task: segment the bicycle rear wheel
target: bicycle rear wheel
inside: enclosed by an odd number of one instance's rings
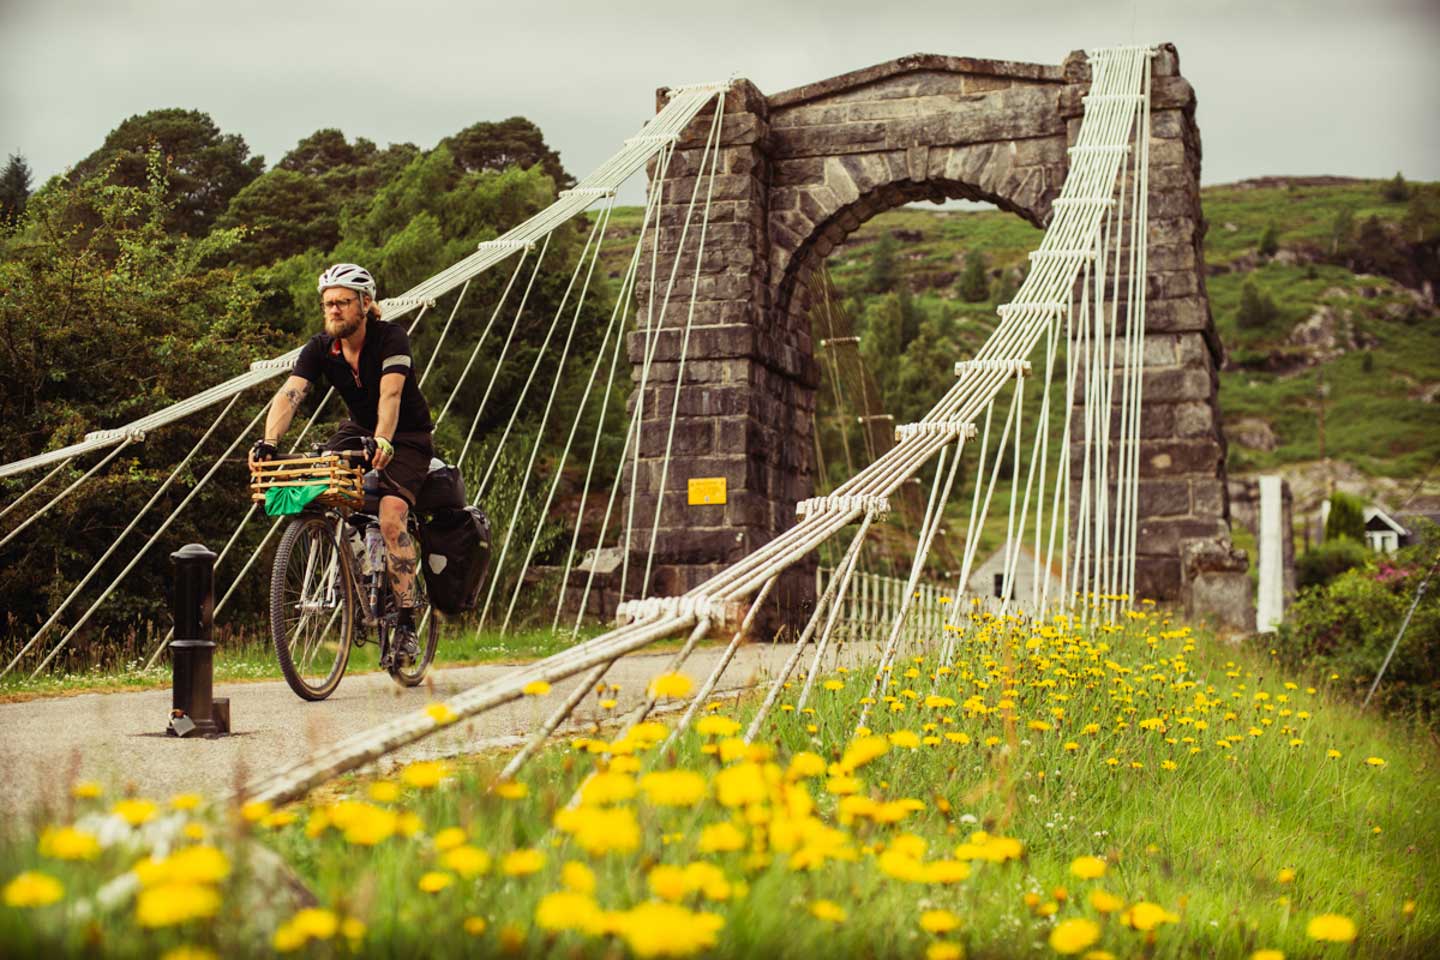
[[[348,662],[354,623],[354,600],[351,581],[342,551],[348,548],[337,539],[334,519],[330,515],[306,514],[292,519],[280,539],[273,564],[270,601],[272,640],[283,675],[293,691],[304,700],[324,700],[337,688]]]

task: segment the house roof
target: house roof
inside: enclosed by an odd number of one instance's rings
[[[1365,507],[1363,513],[1366,529],[1378,531],[1388,529],[1401,536],[1408,535],[1409,531],[1378,507]]]

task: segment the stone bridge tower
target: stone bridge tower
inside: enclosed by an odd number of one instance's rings
[[[811,426],[818,378],[808,320],[806,274],[869,217],[911,201],[956,198],[987,201],[1043,228],[1067,174],[1067,149],[1077,138],[1091,70],[1083,53],[1073,53],[1060,66],[916,54],[769,96],[741,79],[726,97],[709,223],[656,557],[655,592],[679,594],[793,524],[795,502],[812,495],[814,472]],[[1216,403],[1221,349],[1211,317],[1204,279],[1195,96],[1168,44],[1152,61],[1148,285],[1137,585],[1139,595],[1184,604],[1192,613],[1229,615],[1249,609],[1244,556],[1230,549],[1224,442]],[[660,333],[645,399],[644,462],[634,497],[641,517],[653,510],[684,324],[671,319]],[[663,183],[657,276],[664,277],[674,260],[714,108],[695,120],[678,146]],[[725,477],[728,489],[725,504],[687,504],[687,481],[699,477]],[[628,345],[637,381],[646,337],[637,331]],[[642,264],[636,302],[648,297],[649,260]],[[680,264],[682,277],[694,270],[692,238]],[[789,600],[803,599],[805,586],[797,580]]]

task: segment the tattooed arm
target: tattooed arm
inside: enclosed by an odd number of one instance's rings
[[[294,416],[311,389],[311,383],[303,377],[291,375],[274,397],[267,416],[264,437],[268,441],[277,444],[288,429]]]

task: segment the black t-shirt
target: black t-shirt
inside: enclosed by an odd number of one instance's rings
[[[373,433],[377,423],[381,376],[393,373],[403,373],[406,378],[401,397],[396,432],[432,432],[433,426],[428,408],[419,388],[407,333],[402,326],[369,317],[358,364],[358,375],[345,359],[340,341],[323,332],[310,339],[300,353],[292,373],[313,383],[319,383],[323,374],[343,397],[354,421]]]

